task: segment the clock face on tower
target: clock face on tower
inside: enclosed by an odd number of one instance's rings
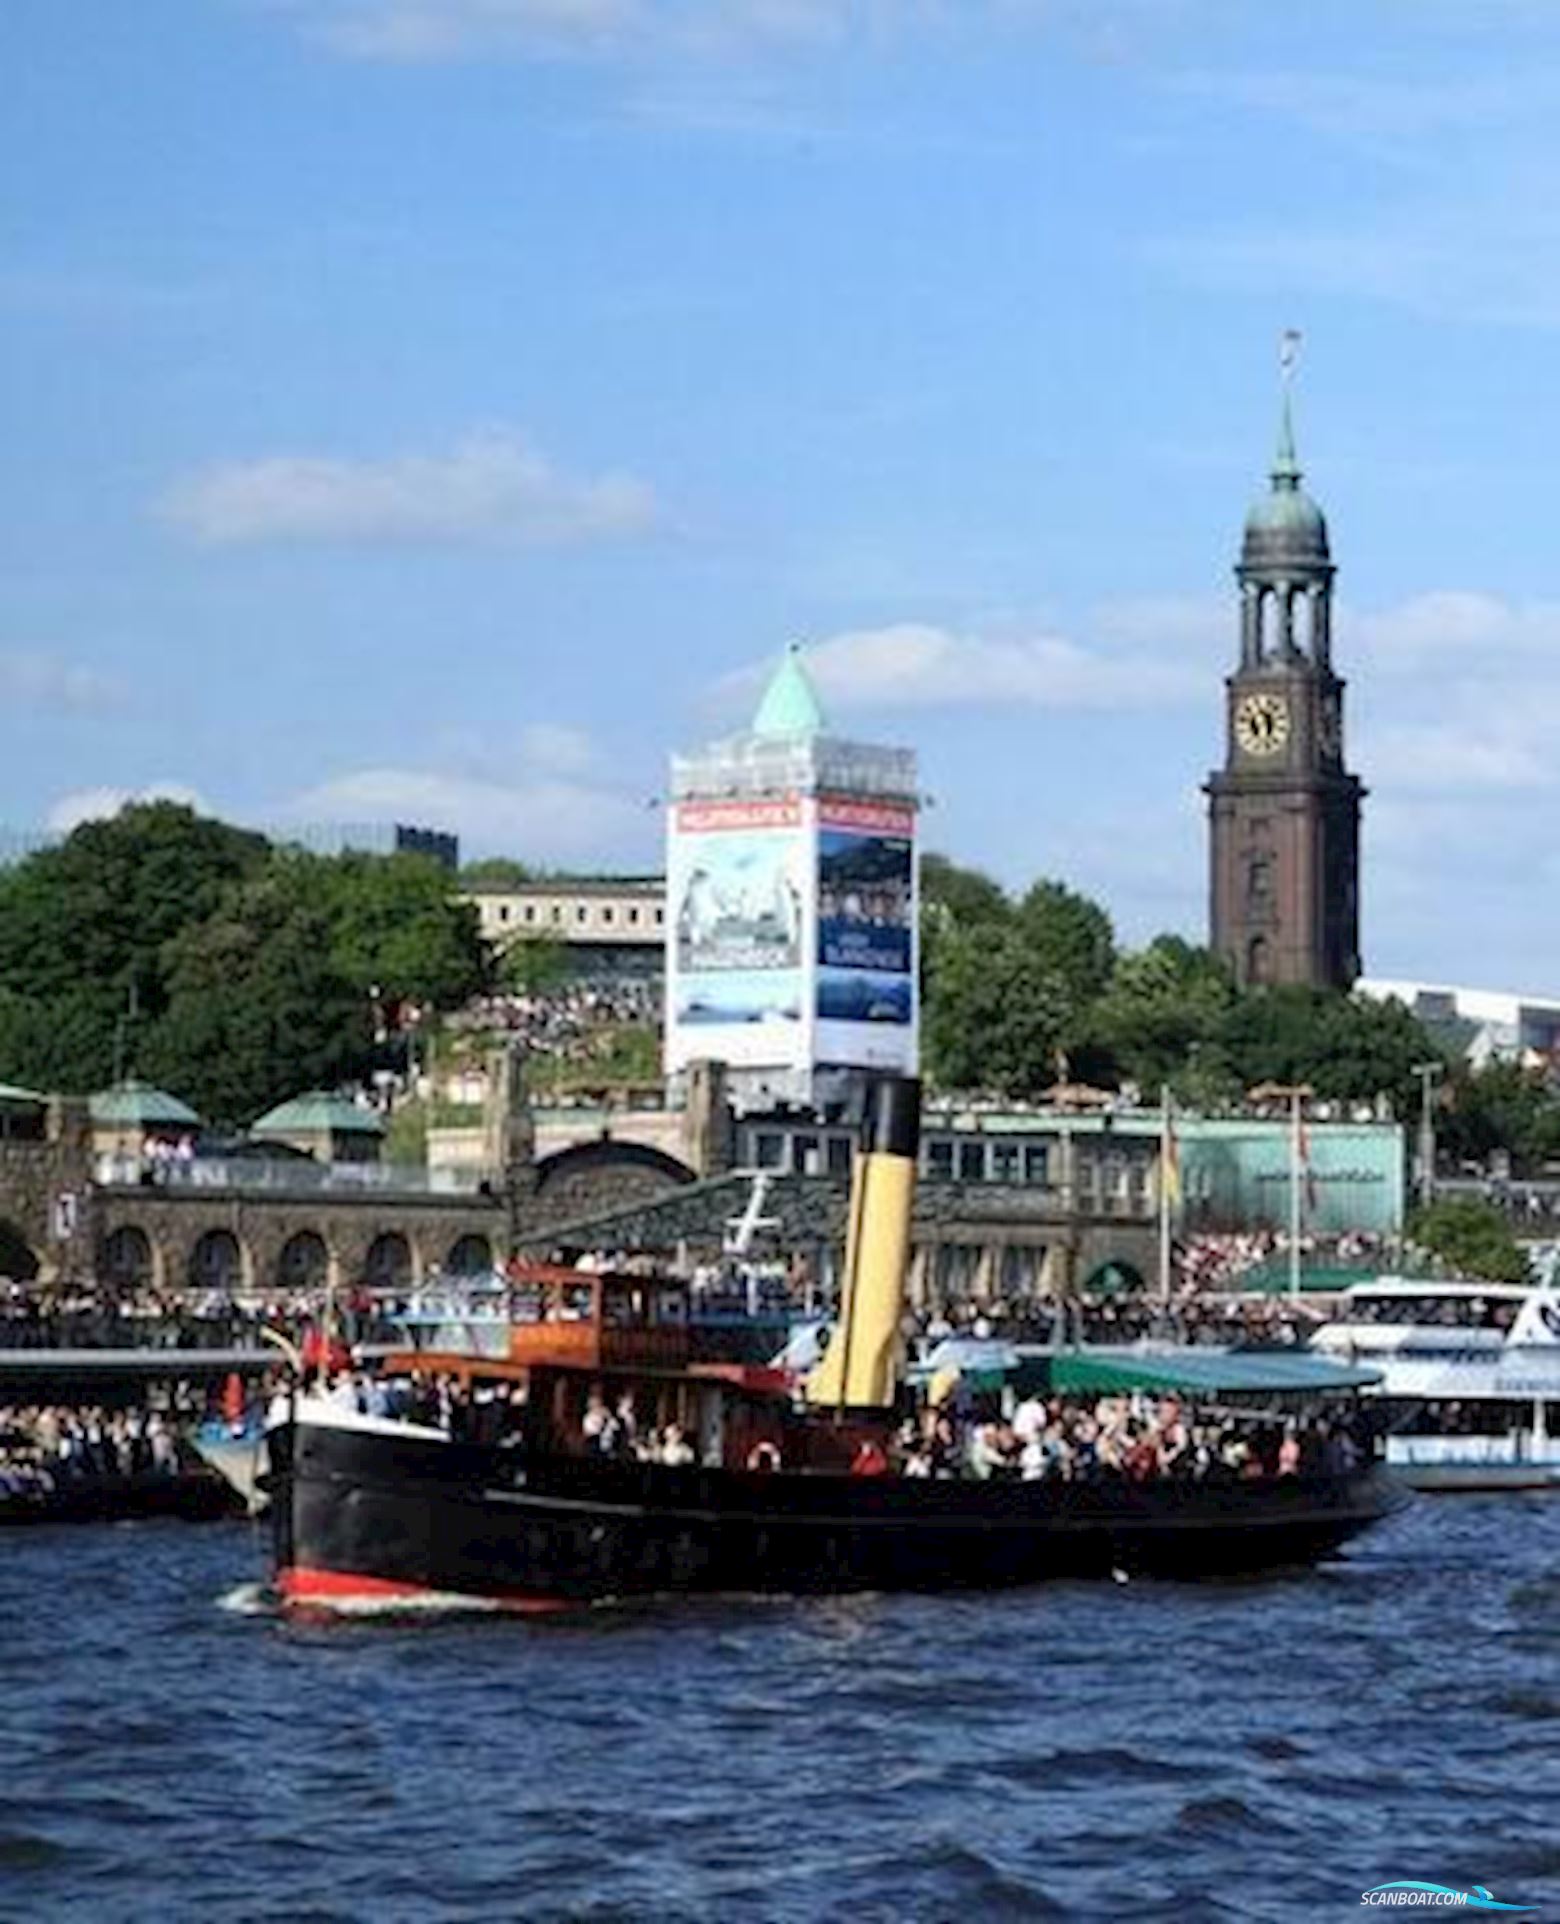
[[[1288,704],[1282,695],[1270,692],[1248,694],[1241,699],[1235,711],[1234,728],[1237,743],[1244,752],[1256,758],[1278,754],[1288,742],[1290,731],[1290,718]]]

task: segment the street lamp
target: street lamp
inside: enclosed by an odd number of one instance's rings
[[[1437,1061],[1414,1065],[1412,1073],[1420,1082],[1421,1099],[1418,1150],[1420,1207],[1428,1210],[1434,1199],[1436,1143],[1433,1108],[1433,1091],[1435,1083],[1445,1072],[1445,1062]]]
[[[1301,1289],[1301,1244],[1303,1224],[1302,1184],[1308,1172],[1309,1152],[1304,1130],[1303,1103],[1315,1093],[1310,1084],[1283,1084],[1274,1082],[1261,1085],[1248,1091],[1248,1101],[1287,1100],[1289,1106],[1290,1138],[1289,1222],[1289,1294],[1297,1298]]]

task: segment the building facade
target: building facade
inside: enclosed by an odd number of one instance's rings
[[[665,1068],[676,1079],[704,1060],[724,1065],[739,1107],[847,1103],[867,1072],[914,1073],[918,1064],[917,779],[914,751],[845,740],[830,731],[799,655],[793,648],[773,676],[747,732],[672,761],[668,822]]]
[[[1286,393],[1271,488],[1248,515],[1237,576],[1240,590],[1239,662],[1226,682],[1224,766],[1209,777],[1210,946],[1227,961],[1240,985],[1295,984],[1349,989],[1360,973],[1359,898],[1361,783],[1346,767],[1344,685],[1332,656],[1333,566],[1324,516],[1302,487]]]
[[[662,969],[665,928],[665,880],[660,875],[568,880],[554,878],[516,884],[467,886],[459,898],[476,907],[481,936],[500,952],[526,940],[545,940],[562,948],[572,973],[656,978]]]

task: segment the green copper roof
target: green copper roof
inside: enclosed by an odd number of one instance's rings
[[[792,645],[772,677],[754,717],[751,733],[764,739],[790,739],[814,736],[823,732],[827,724],[815,690],[803,664],[800,647]]]
[[[1286,387],[1283,399],[1270,491],[1255,502],[1245,522],[1249,560],[1280,560],[1289,554],[1300,560],[1326,560],[1328,548],[1326,520],[1319,506],[1300,486],[1302,474],[1296,451],[1290,397]]]
[[[254,1123],[249,1132],[251,1137],[299,1133],[384,1135],[384,1125],[378,1116],[345,1098],[322,1091],[311,1091],[285,1101]]]
[[[91,1096],[88,1106],[93,1124],[111,1126],[140,1125],[176,1125],[199,1128],[200,1119],[196,1112],[178,1098],[133,1076]]]

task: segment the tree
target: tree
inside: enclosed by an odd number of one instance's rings
[[[1409,1240],[1453,1269],[1457,1274],[1494,1282],[1530,1283],[1530,1266],[1501,1213],[1487,1202],[1469,1199],[1452,1199],[1433,1204],[1413,1217],[1408,1226]]]
[[[1012,920],[1013,906],[1000,884],[981,871],[958,865],[944,855],[929,852],[920,858],[920,899],[924,917],[929,911],[939,920],[962,928],[982,924],[1003,924]]]
[[[1039,965],[1063,982],[1075,1009],[1081,1011],[1104,991],[1115,962],[1114,932],[1108,915],[1097,903],[1054,880],[1043,879],[1033,884],[1017,906],[1016,922]]]
[[[302,901],[285,866],[235,890],[218,912],[176,938],[167,950],[168,1002],[142,1047],[141,1060],[145,1073],[179,1092],[209,1121],[226,1128],[244,1126],[278,1102],[310,1088],[329,1088],[364,1076],[373,1060],[369,1002],[334,960],[332,922],[322,908]]]
[[[186,806],[160,802],[125,808],[113,819],[83,824],[60,846],[37,853],[0,879],[0,1071],[10,1078],[79,1094],[104,1085],[113,1075],[117,1039],[131,1062],[138,1033],[161,1015],[167,1000],[165,949],[169,941],[213,912],[229,889],[259,872],[270,857],[264,837],[198,816]]]
[[[1509,1062],[1492,1062],[1479,1069],[1461,1068],[1453,1074],[1445,1098],[1445,1114],[1438,1125],[1439,1145],[1451,1158],[1484,1161],[1495,1151],[1505,1151],[1520,1170],[1527,1171],[1560,1154],[1560,1106],[1546,1072]]]
[[[535,871],[523,863],[512,858],[499,856],[484,858],[464,866],[460,874],[461,885],[472,888],[510,888],[519,886],[535,879]]]
[[[542,994],[559,986],[569,973],[569,959],[563,943],[549,935],[518,938],[504,950],[498,961],[498,974],[505,987],[524,995]]]
[[[1398,1115],[1410,1115],[1417,1099],[1416,1064],[1439,1058],[1430,1036],[1402,1003],[1297,986],[1284,986],[1249,992],[1233,1004],[1213,1038],[1243,1087],[1266,1083],[1307,1083],[1322,1099],[1358,1101],[1387,1096]]]
[[[442,1009],[458,1007],[488,984],[490,965],[474,906],[454,899],[446,870],[427,857],[409,853],[386,856],[352,853],[326,859],[291,851],[277,857],[278,867],[296,901],[323,914],[328,924],[330,951],[336,970],[364,997],[376,988],[385,1002],[411,1002]]]
[[[1065,983],[1043,965],[1018,929],[988,926],[951,929],[940,939],[923,1010],[923,1044],[928,1077],[941,1088],[994,1091],[1013,1096],[1033,1097],[1055,1080],[1055,1062],[1072,1012]]]
[[[1226,966],[1210,952],[1169,934],[1159,936],[1144,950],[1118,957],[1107,988],[1089,1013],[1089,1034],[1096,1048],[1113,1062],[1116,1073],[1151,1097],[1166,1084],[1185,1102],[1210,1103],[1239,1091],[1227,1057],[1218,1040],[1221,1025],[1235,1004],[1236,991]]]

